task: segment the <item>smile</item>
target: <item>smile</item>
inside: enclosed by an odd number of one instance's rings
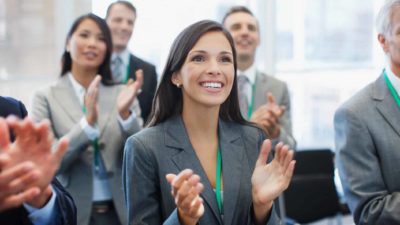
[[[205,82],[201,83],[201,86],[207,88],[220,88],[224,85],[222,83],[218,82]]]

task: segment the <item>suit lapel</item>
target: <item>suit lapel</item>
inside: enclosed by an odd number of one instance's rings
[[[375,100],[377,109],[382,115],[399,136],[400,136],[400,119],[399,115],[400,115],[399,107],[391,94],[383,77],[383,75],[382,75],[375,81],[374,85],[374,89],[372,95],[373,100]]]
[[[242,166],[243,166],[244,155],[245,151],[241,137],[241,133],[237,131],[239,130],[232,123],[228,123],[221,120],[219,120],[219,126],[220,144],[222,156],[223,166],[223,174],[224,188],[223,192],[224,220],[224,224],[233,224],[232,220],[234,216],[235,211],[235,207],[241,203],[237,203],[240,188],[241,184],[241,179],[243,170]]]
[[[181,149],[179,153],[172,156],[171,158],[174,163],[179,171],[189,168],[193,170],[197,175],[199,175],[204,186],[204,191],[200,194],[204,201],[209,207],[211,209],[212,213],[219,222],[219,224],[222,224],[222,220],[218,209],[215,194],[209,181],[191,144],[182,120],[180,116],[177,116],[172,119],[166,122],[165,131],[165,142],[168,147],[171,147]]]
[[[137,60],[135,58],[132,54],[130,54],[129,63],[130,63],[129,68],[129,72],[130,78],[134,79],[135,80],[136,80],[136,76],[135,71],[139,69],[138,66]]]
[[[76,123],[82,118],[83,114],[82,109],[81,107],[77,96],[73,89],[72,85],[67,75],[65,75],[59,79],[56,84],[52,90],[55,99],[57,99],[56,103],[60,104],[60,106],[65,110],[63,110],[70,118],[74,123]]]

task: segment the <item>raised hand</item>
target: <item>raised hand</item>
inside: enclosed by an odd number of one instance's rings
[[[264,222],[267,215],[272,206],[273,200],[277,198],[283,191],[287,189],[293,174],[295,163],[293,159],[293,150],[289,150],[288,146],[281,143],[277,144],[275,148],[275,157],[270,163],[266,164],[268,156],[271,150],[271,141],[267,139],[263,144],[253,172],[251,180],[252,184],[252,196],[255,216],[258,221]]]
[[[203,200],[199,195],[203,189],[203,185],[200,181],[200,177],[192,172],[194,171],[189,169],[185,169],[177,175],[173,174],[167,174],[166,177],[167,181],[171,184],[171,193],[175,200],[178,211],[179,218],[181,222],[181,224],[188,225],[196,224],[201,217],[204,213],[204,209]]]
[[[92,81],[89,86],[84,97],[84,103],[86,110],[86,119],[88,123],[92,126],[96,124],[98,116],[98,108],[97,101],[99,89],[100,81],[101,81],[101,77],[100,75],[96,75],[96,76]]]
[[[5,169],[12,168],[20,164],[27,162],[32,162],[36,171],[37,180],[31,186],[24,184],[26,189],[33,187],[36,187],[40,189],[40,194],[29,201],[27,203],[39,208],[43,206],[47,202],[51,195],[50,183],[59,167],[62,157],[67,149],[68,143],[67,139],[63,138],[59,141],[56,151],[52,151],[53,138],[49,130],[49,121],[43,121],[35,125],[30,118],[26,118],[23,120],[19,120],[15,117],[8,117],[6,121],[8,125],[15,133],[16,139],[13,143],[5,142],[3,144],[4,149],[10,157],[10,161],[6,164]]]
[[[140,69],[135,72],[136,76],[136,80],[134,82],[133,79],[129,79],[127,83],[121,91],[117,99],[117,108],[120,115],[123,119],[127,119],[129,117],[130,113],[130,108],[136,97],[139,93],[143,84],[143,71]]]
[[[2,211],[20,206],[24,202],[30,201],[36,197],[40,194],[40,189],[37,187],[32,187],[39,177],[39,171],[35,169],[35,165],[31,162],[24,162],[13,166],[9,165],[11,160],[10,156],[8,152],[9,140],[9,131],[6,123],[4,119],[0,118],[0,213]]]
[[[281,106],[276,104],[275,98],[273,97],[272,93],[268,92],[267,95],[267,99],[268,99],[267,103],[258,108],[256,111],[254,111],[250,119],[250,121],[251,121],[259,125],[270,138],[273,139],[279,137],[281,125],[280,126],[279,120],[283,115],[286,109],[285,106]]]

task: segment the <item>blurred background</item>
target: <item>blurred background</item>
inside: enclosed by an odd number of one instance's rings
[[[338,105],[362,87],[377,78],[384,64],[384,56],[376,38],[374,26],[374,17],[384,0],[205,0],[132,0],[138,11],[134,32],[129,47],[132,52],[157,66],[158,74],[162,72],[167,54],[173,40],[182,29],[193,22],[203,19],[211,19],[220,21],[226,9],[233,5],[246,5],[255,13],[259,20],[262,37],[257,59],[262,70],[287,82],[289,86],[292,103],[293,130],[299,149],[326,148],[333,149],[333,114]],[[111,0],[0,0],[0,94],[20,99],[30,108],[30,97],[34,91],[57,79],[60,72],[60,57],[64,46],[66,33],[72,22],[77,16],[91,11],[103,17]]]

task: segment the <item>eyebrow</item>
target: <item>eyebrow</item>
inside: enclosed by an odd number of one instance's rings
[[[197,53],[201,53],[206,54],[209,52],[202,50],[195,50],[190,52],[187,54],[189,55]],[[228,51],[223,51],[218,54],[226,54],[233,55],[233,53]]]

